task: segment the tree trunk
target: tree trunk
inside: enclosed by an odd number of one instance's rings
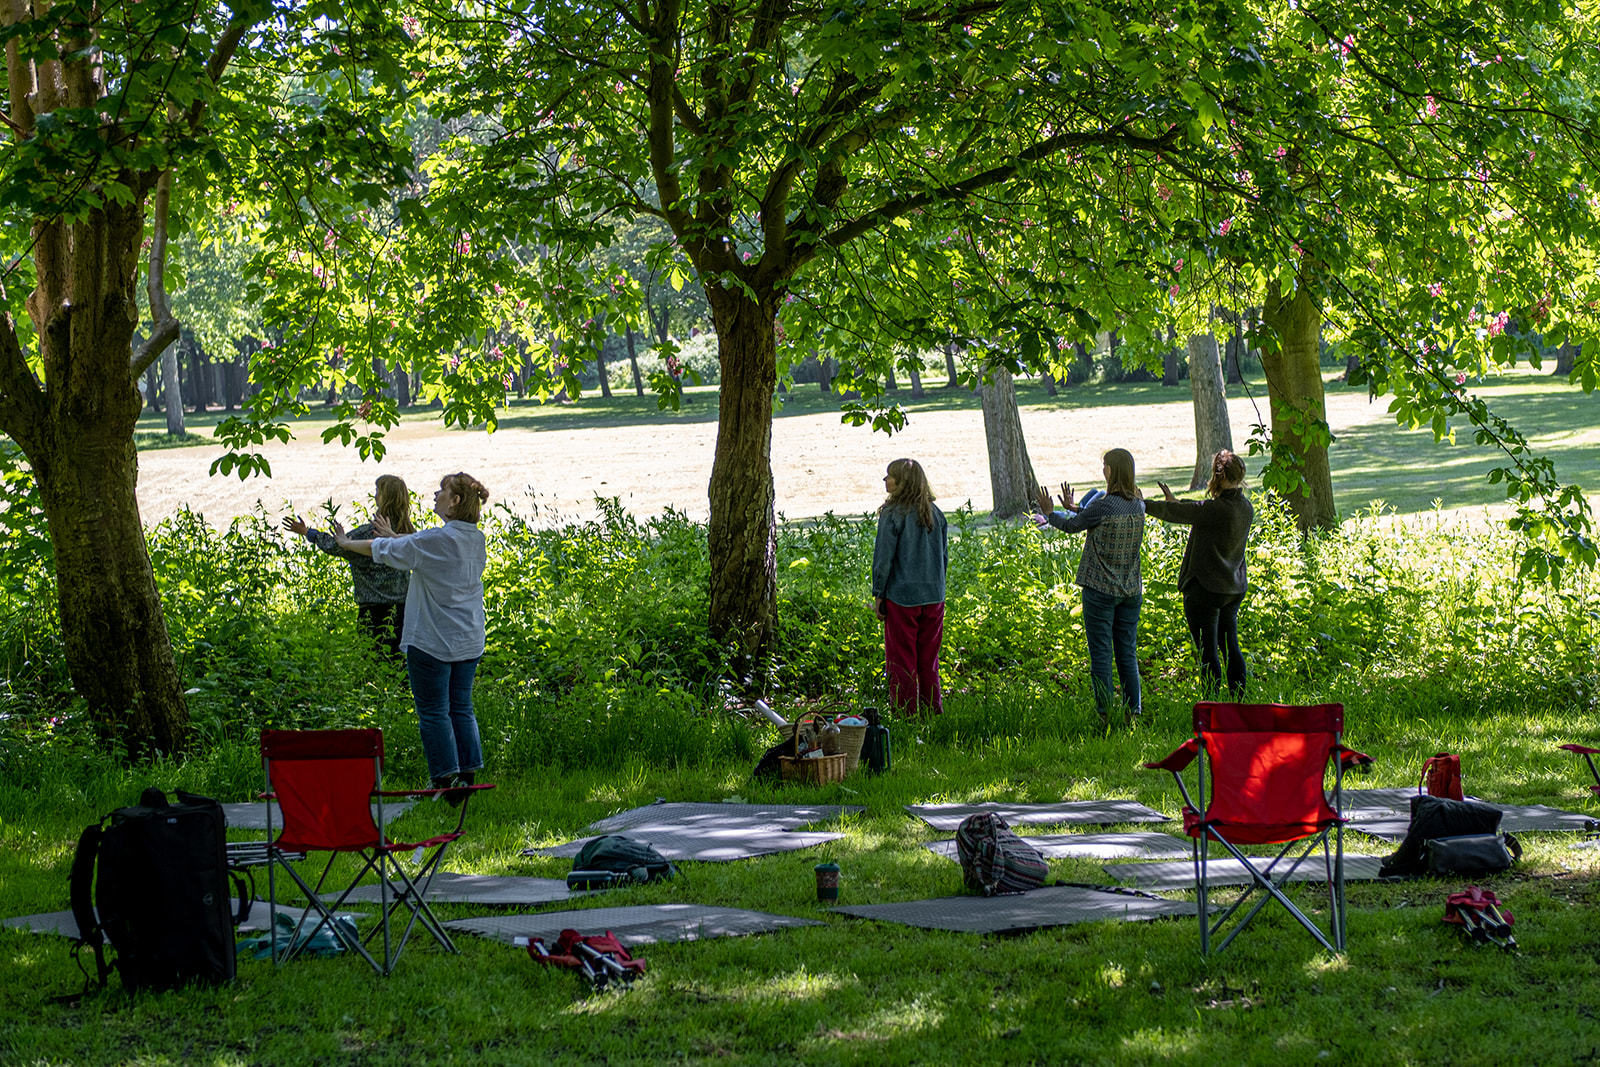
[[[641,374],[638,363],[636,347],[635,332],[632,327],[628,326],[625,332],[626,343],[636,396],[643,398],[644,392]]]
[[[152,364],[146,368],[144,377],[145,383],[145,402],[152,413],[161,410],[159,399],[159,384],[156,363]]]
[[[997,367],[989,370],[983,377],[979,390],[983,415],[993,498],[993,517],[1002,519],[1030,513],[1035,506],[1038,483],[1028,456],[1022,431],[1012,376],[1008,370]]]
[[[211,404],[211,391],[209,387],[209,377],[206,372],[208,363],[203,348],[189,335],[184,335],[183,342],[189,356],[189,382],[191,390],[191,405],[193,412],[197,414],[205,412]]]
[[[33,465],[55,555],[59,617],[68,667],[76,692],[105,715],[103,732],[137,755],[149,749],[173,753],[183,745],[187,713],[134,493],[138,465],[130,430],[109,432],[88,431],[54,449],[54,456]]]
[[[43,371],[42,386],[24,362],[10,315],[0,310],[0,427],[21,446],[33,471],[53,547],[59,619],[68,671],[103,735],[135,755],[179,750],[186,737],[187,711],[144,538],[135,493],[138,466],[133,436],[142,404],[136,385],[131,341],[138,316],[136,290],[145,220],[142,190],[128,203],[94,211],[71,225],[53,220],[34,225],[36,286],[27,301]],[[169,412],[182,407],[175,384],[166,400]],[[177,331],[168,318],[159,332],[170,340]]]
[[[1569,343],[1561,346],[1556,352],[1553,374],[1557,377],[1564,378],[1570,377],[1575,367],[1577,358],[1581,352],[1583,346]]]
[[[166,347],[159,360],[161,366],[163,402],[165,409],[168,436],[182,438],[186,432],[179,373],[177,345],[173,344]]]
[[[908,369],[910,380],[912,399],[923,399],[924,393],[920,367],[921,363],[920,356],[916,356]]]
[[[1075,342],[1075,348],[1083,369],[1083,381],[1088,382],[1093,376],[1093,358],[1085,342]],[[1070,385],[1070,374],[1068,381]]]
[[[1163,370],[1161,384],[1165,387],[1175,387],[1180,383],[1179,356],[1178,350],[1174,347],[1168,349],[1163,355]]]
[[[406,409],[412,405],[412,397],[409,372],[403,367],[396,367],[394,374],[394,382],[396,390],[396,398],[397,408]]]
[[[1227,342],[1224,362],[1225,368],[1225,384],[1230,385],[1242,385],[1244,381],[1241,363],[1244,348],[1242,316],[1234,321],[1234,328]]]
[[[1208,483],[1211,475],[1213,455],[1221,449],[1233,449],[1231,429],[1217,341],[1213,333],[1190,336],[1188,343],[1188,363],[1194,414],[1197,453],[1194,471],[1189,488],[1193,490],[1204,488]]]
[[[957,343],[950,341],[943,346],[947,369],[947,379],[946,388],[955,388],[958,384],[958,370],[956,360]]]
[[[1319,356],[1321,327],[1320,307],[1302,282],[1290,294],[1283,294],[1279,281],[1269,283],[1262,320],[1277,336],[1277,352],[1262,351],[1261,357],[1267,380],[1272,422],[1272,463],[1287,480],[1280,489],[1302,530],[1333,527],[1336,523],[1328,455],[1329,436]]]
[[[820,391],[825,395],[831,393],[834,374],[835,362],[832,357],[819,358],[819,383]]]
[[[604,352],[603,342],[596,354],[596,363],[601,394],[603,398],[610,399],[612,395]]]
[[[775,301],[770,296],[758,301],[714,285],[707,290],[718,339],[720,376],[718,432],[709,490],[710,631],[714,638],[736,649],[747,662],[741,665],[747,673],[772,647],[776,626],[776,570],[774,489],[771,461],[771,436],[776,373]]]
[[[885,391],[890,392],[897,391],[898,387],[892,362],[886,369]]]

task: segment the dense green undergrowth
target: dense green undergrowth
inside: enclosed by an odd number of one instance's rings
[[[1499,1062],[1513,1051],[1547,1062],[1574,1062],[1600,1049],[1593,913],[1598,852],[1575,848],[1571,835],[1529,835],[1522,869],[1493,883],[1518,914],[1519,955],[1474,952],[1437,921],[1445,885],[1355,885],[1349,954],[1331,959],[1276,917],[1216,961],[1199,960],[1191,923],[1096,924],[997,940],[856,922],[814,910],[810,866],[826,855],[842,863],[847,902],[876,903],[956,893],[957,867],[919,846],[930,834],[900,806],[942,800],[1132,797],[1175,811],[1171,779],[1139,769],[1182,739],[1198,683],[1174,583],[1183,533],[1150,524],[1141,643],[1147,716],[1136,732],[1093,726],[1074,575],[1082,540],[954,514],[944,662],[947,713],[931,722],[895,724],[896,771],[811,792],[750,784],[747,772],[773,732],[742,714],[725,683],[728,656],[707,638],[705,529],[675,513],[639,522],[612,506],[595,523],[539,530],[501,511],[490,520],[489,648],[475,692],[496,791],[483,799],[454,869],[558,878],[565,862],[521,856],[522,848],[568,840],[601,816],[660,797],[861,803],[836,845],[735,864],[692,864],[679,881],[635,891],[625,902],[719,904],[818,917],[826,926],[773,936],[650,948],[652,973],[628,996],[584,1001],[566,975],[543,973],[517,952],[469,938],[459,959],[419,944],[390,980],[373,979],[350,960],[310,961],[283,970],[248,962],[232,988],[130,997],[115,989],[66,1006],[47,999],[82,986],[61,940],[0,934],[0,1062],[163,1063],[689,1061],[965,1062],[1001,1053],[1018,1062],[1271,1062],[1332,1057],[1337,1063]],[[1560,588],[1518,582],[1508,533],[1355,518],[1335,532],[1303,539],[1270,503],[1260,500],[1241,632],[1257,699],[1344,702],[1350,743],[1378,757],[1371,785],[1409,785],[1427,753],[1460,751],[1474,793],[1595,811],[1563,742],[1600,740],[1600,681],[1594,657],[1600,598],[1592,576],[1574,572]],[[0,913],[15,915],[65,907],[65,878],[77,829],[153,782],[243,800],[260,786],[255,736],[262,727],[376,725],[386,729],[391,784],[420,784],[425,774],[403,674],[373,657],[357,627],[342,563],[287,541],[260,515],[218,532],[184,514],[151,531],[152,552],[196,730],[187,758],[130,765],[100,740],[71,696],[56,636],[44,544],[13,526],[0,565]],[[881,637],[866,600],[871,521],[833,516],[781,530],[778,559],[781,634],[767,692],[780,707],[857,706],[882,699]],[[1052,875],[1072,882],[1107,882],[1097,863],[1055,860]]]

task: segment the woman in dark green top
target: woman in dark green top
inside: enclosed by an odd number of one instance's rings
[[[1146,502],[1146,514],[1165,522],[1190,525],[1191,530],[1180,567],[1178,586],[1183,596],[1186,621],[1201,657],[1203,690],[1208,700],[1215,697],[1222,676],[1221,651],[1226,649],[1228,687],[1235,700],[1241,697],[1246,683],[1246,669],[1237,634],[1237,615],[1248,587],[1245,563],[1245,548],[1254,510],[1242,487],[1247,473],[1242,459],[1225,448],[1214,455],[1207,500],[1199,502],[1177,500],[1165,483],[1158,483],[1165,500]]]

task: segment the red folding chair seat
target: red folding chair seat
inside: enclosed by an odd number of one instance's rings
[[[1338,703],[1308,706],[1234,704],[1206,702],[1194,706],[1194,736],[1167,757],[1144,767],[1172,772],[1182,796],[1184,830],[1193,840],[1202,954],[1210,954],[1212,940],[1253,896],[1256,902],[1216,946],[1220,953],[1269,902],[1277,901],[1328,950],[1344,950],[1345,920],[1342,838],[1342,776],[1347,768],[1370,765],[1371,758],[1342,746],[1343,708]],[[1324,930],[1287,897],[1282,889],[1301,864],[1320,846],[1330,897],[1329,922]],[[1210,842],[1218,842],[1253,878],[1237,899],[1213,920],[1209,905],[1208,859]],[[1260,844],[1283,845],[1271,861],[1259,868],[1238,846]],[[1195,793],[1190,794],[1181,773],[1198,759]],[[1335,767],[1331,794],[1324,787],[1329,763]]]
[[[413,929],[420,922],[448,952],[458,951],[426,902],[426,893],[448,847],[463,835],[468,798],[477,790],[494,788],[487,784],[466,787],[454,829],[419,841],[389,840],[383,809],[385,799],[435,797],[456,791],[436,789],[392,791],[382,789],[383,741],[379,729],[305,731],[264,730],[261,734],[261,754],[267,782],[267,848],[274,962],[282,963],[296,955],[323,925],[331,929],[345,947],[358,954],[383,976],[391,973]],[[381,921],[361,940],[333,918],[368,872],[376,874],[380,893]],[[276,871],[280,868],[286,871],[308,900],[286,947],[278,948]],[[360,859],[360,868],[330,904],[324,887],[340,854],[351,853]],[[328,859],[314,885],[306,882],[294,862],[313,852],[328,852]],[[391,935],[391,916],[402,905],[411,913],[398,939]],[[383,943],[381,963],[366,946],[381,930]],[[273,838],[273,800],[281,811],[282,830]],[[420,859],[416,872],[409,874],[402,859],[414,853]],[[301,933],[314,912],[318,917],[312,930]]]

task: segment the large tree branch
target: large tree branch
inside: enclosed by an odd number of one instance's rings
[[[15,324],[9,312],[0,311],[0,428],[23,446],[25,451],[32,452],[45,411],[45,399],[40,385],[28,366],[15,329]],[[4,291],[0,288],[0,307],[4,302]]]
[[[1025,166],[1061,152],[1096,146],[1121,146],[1148,153],[1171,151],[1182,140],[1183,128],[1175,125],[1157,137],[1139,135],[1121,125],[1101,131],[1063,133],[1039,142],[1018,153],[1014,160],[973,175],[961,181],[912,195],[889,200],[825,235],[820,243],[828,247],[837,248],[896,219],[932,205],[963,201],[978,191],[1010,180]],[[792,270],[816,255],[814,250],[798,249],[791,261]]]
[[[7,41],[5,48],[11,114],[5,117],[5,122],[19,141],[32,134],[34,126],[34,113],[30,102],[36,90],[36,74],[33,62],[21,54],[20,39],[15,37]],[[0,24],[8,28],[24,21],[29,17],[27,0],[5,0]]]
[[[692,217],[682,206],[683,191],[675,155],[673,115],[676,84],[674,53],[677,36],[678,0],[662,0],[654,13],[649,36],[648,109],[647,134],[651,167],[664,217],[675,233],[681,238],[691,225]]]
[[[255,24],[255,20],[235,14],[218,40],[214,51],[206,65],[207,78],[214,86],[220,84],[222,76],[237,50],[246,32]],[[188,121],[191,129],[197,129],[201,123],[206,105],[203,98],[198,98],[190,107]]]
[[[152,318],[151,334],[131,357],[130,375],[136,379],[179,335],[180,325],[172,314],[165,285],[165,270],[167,255],[172,173],[170,169],[163,172],[157,182],[153,207],[153,226],[147,282],[147,292]]]

